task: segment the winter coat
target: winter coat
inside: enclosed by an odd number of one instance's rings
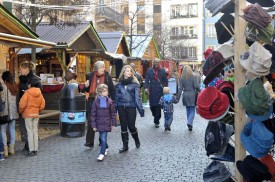
[[[127,85],[123,85],[120,81],[116,86],[116,91],[115,98],[116,108],[119,107],[136,107],[143,118],[144,114],[144,110],[142,104],[140,93],[140,86],[136,78],[135,80],[134,78],[133,82]]]
[[[4,80],[0,79],[1,84],[3,88],[3,91],[1,93],[1,97],[4,105],[4,109],[3,112],[0,113],[1,116],[4,116],[9,115],[11,120],[16,119],[18,118],[17,105],[16,100],[16,96],[11,94],[11,93],[8,89],[6,85],[3,81]]]
[[[105,83],[108,87],[109,96],[113,101],[115,97],[115,88],[111,77],[107,71],[105,71],[105,76],[104,85]],[[91,72],[86,76],[89,76],[85,79],[89,80],[90,84],[89,83],[89,87],[85,87],[85,92],[89,92],[91,84],[93,77],[94,72],[95,71]]]
[[[179,101],[182,93],[182,102],[184,106],[196,106],[195,99],[196,99],[196,95],[200,90],[200,86],[198,82],[196,77],[194,76],[193,76],[186,80],[184,79],[180,79],[179,83],[180,85],[178,89],[177,97],[177,101]],[[183,94],[182,92],[183,90]]]
[[[20,79],[19,86],[19,99],[23,96],[24,92],[24,91],[28,89],[28,84],[32,78],[37,77],[32,71],[32,69],[27,75],[23,75],[19,76],[19,81]],[[41,82],[39,87],[41,90],[42,92],[42,85]]]
[[[147,70],[147,71],[145,79],[144,88],[147,89],[149,88],[149,98],[150,106],[159,106],[159,103],[160,99],[163,95],[163,87],[167,87],[168,86],[168,82],[167,75],[164,69],[160,69],[158,74],[158,78],[160,79],[156,80],[154,78],[154,73],[153,68],[151,68]]]
[[[91,124],[92,128],[96,128],[98,132],[99,131],[103,131],[110,132],[112,127],[112,126],[116,126],[116,120],[115,107],[113,101],[109,98],[106,97],[107,107],[105,108],[100,107],[100,99],[98,98],[96,98],[92,105],[91,116]]]
[[[27,90],[26,90],[24,94],[20,100],[19,105],[19,113],[21,113],[23,118],[38,118],[39,113],[44,109],[45,105],[45,101],[40,89],[38,88],[32,87]]]

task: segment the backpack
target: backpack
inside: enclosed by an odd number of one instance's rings
[[[221,153],[225,142],[225,135],[226,127],[225,123],[218,121],[209,121],[208,125],[205,132],[205,149],[207,153],[207,157],[208,156],[212,154],[217,154]]]

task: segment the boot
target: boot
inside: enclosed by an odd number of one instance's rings
[[[8,153],[9,151],[9,154],[14,155],[15,152],[14,151],[15,144],[10,144],[9,147],[8,151],[9,149]]]
[[[121,133],[122,140],[123,144],[123,148],[119,150],[119,153],[122,153],[128,151],[128,143],[129,139],[128,132],[124,132],[126,133]]]
[[[140,148],[140,141],[138,136],[138,132],[136,129],[136,132],[132,133],[131,134],[133,138],[135,141],[136,148]]]
[[[23,154],[27,154],[29,151],[29,149],[28,142],[26,142],[24,147],[22,151]]]
[[[8,156],[8,146],[6,144],[4,147],[4,157],[7,158]]]

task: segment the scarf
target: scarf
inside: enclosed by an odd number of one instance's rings
[[[108,97],[102,96],[98,96],[98,97],[100,101],[100,107],[103,108],[107,108],[107,99],[106,98]]]
[[[105,73],[104,73],[101,75],[100,76],[96,70],[93,75],[93,77],[90,82],[90,86],[89,93],[91,94],[95,94],[96,90],[96,87],[100,84],[104,84],[105,80]]]
[[[159,67],[153,67],[154,74],[154,78],[155,80],[159,80],[158,75],[159,71]]]
[[[127,85],[131,83],[132,83],[133,77],[129,77],[129,78],[121,80],[122,85]]]

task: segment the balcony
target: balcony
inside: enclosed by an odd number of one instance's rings
[[[189,35],[171,35],[170,38],[172,40],[174,40],[179,39],[177,40],[182,39],[198,39],[198,36],[195,34],[191,34]]]
[[[119,13],[111,8],[104,5],[105,6],[100,6],[100,7],[96,9],[96,19],[97,23],[101,23],[105,24],[109,26],[118,26],[123,27],[124,25],[124,19],[123,15]]]
[[[174,19],[187,18],[197,18],[198,16],[199,15],[190,14],[182,15],[176,14],[178,15],[170,15],[170,19]]]

